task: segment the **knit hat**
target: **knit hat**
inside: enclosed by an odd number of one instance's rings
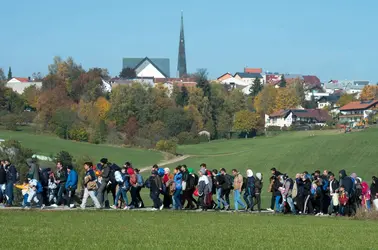
[[[188,170],[189,174],[193,174],[194,170],[193,172],[193,168],[188,168]]]
[[[253,171],[250,169],[249,169],[245,172],[247,172],[247,177],[252,177],[253,175]]]
[[[108,160],[107,158],[103,158],[99,161],[103,164],[105,164],[109,161]]]
[[[170,169],[168,168],[164,168],[164,172],[166,173],[170,173]]]

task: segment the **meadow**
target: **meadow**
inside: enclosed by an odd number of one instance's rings
[[[328,218],[301,216],[254,215],[241,213],[208,213],[163,211],[159,212],[116,211],[0,211],[0,229],[2,233],[1,244],[3,249],[149,249],[317,249],[325,247],[332,249],[376,249],[376,222],[368,221],[362,221],[340,218]]]

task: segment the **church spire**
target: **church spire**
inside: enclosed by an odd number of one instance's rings
[[[187,75],[186,58],[185,47],[184,28],[183,11],[181,11],[181,20],[180,39],[179,45],[178,60],[177,71],[180,78],[184,77]]]

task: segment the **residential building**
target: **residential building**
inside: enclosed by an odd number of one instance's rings
[[[328,120],[333,120],[326,110],[318,109],[288,109],[286,110],[280,110],[269,115],[265,114],[265,127],[276,126],[281,128],[285,127],[289,127],[292,125],[317,125],[324,126]]]
[[[325,96],[320,97],[317,101],[317,104],[319,109],[322,109],[326,107],[333,108],[337,107],[337,102],[340,98],[340,95],[337,95],[334,94]]]
[[[357,125],[359,123],[365,121],[370,116],[368,115],[373,115],[377,113],[377,110],[378,100],[371,100],[369,101],[357,101],[349,103],[344,106],[340,108],[339,123],[348,123],[353,127]]]
[[[261,83],[264,84],[264,80],[261,74],[259,73],[253,73],[237,72],[236,74],[235,72],[234,78],[236,78],[241,80],[245,82],[247,84],[251,86],[256,78],[260,79]]]
[[[123,61],[123,68],[130,68],[134,69],[138,78],[169,78],[170,76],[170,60],[167,58],[150,58],[147,57],[143,58],[124,58]]]
[[[103,83],[105,87],[107,89],[108,89],[110,84],[111,89],[113,89],[118,86],[133,85],[131,84],[138,83],[151,87],[155,86],[154,82],[154,78],[150,77],[148,78],[143,78],[127,79],[117,78],[113,78],[108,81],[105,81],[103,79]],[[105,85],[104,83],[105,82]]]
[[[319,78],[317,76],[313,75],[303,75],[303,80],[305,85],[307,89],[314,89],[321,88],[321,82]]]
[[[262,72],[262,68],[246,68],[248,67],[244,68],[244,73],[256,73],[261,74]]]
[[[155,87],[159,85],[161,85],[167,89],[167,93],[169,96],[171,95],[173,91],[173,87],[176,86],[181,90],[182,87],[191,88],[196,87],[197,84],[195,80],[197,79],[193,78],[170,78],[168,79],[155,79],[154,81]]]
[[[221,82],[230,78],[233,78],[233,75],[230,73],[228,72],[224,74],[217,78],[217,81]]]
[[[10,88],[14,91],[20,94],[22,94],[26,88],[27,88],[34,85],[35,86],[38,88],[41,88],[42,86],[42,82],[37,82],[33,81],[30,77],[27,78],[15,77],[11,79],[6,83],[6,87]]]
[[[330,80],[329,82],[324,84],[323,87],[327,93],[333,94],[336,91],[343,91],[344,93],[351,94],[355,94],[357,99],[358,98],[359,98],[363,88],[365,86],[370,84],[369,81],[364,81],[356,80],[358,81],[348,80],[342,81],[334,80]]]

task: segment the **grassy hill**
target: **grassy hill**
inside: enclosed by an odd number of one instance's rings
[[[127,148],[105,145],[98,145],[67,140],[63,140],[55,136],[45,135],[38,135],[31,133],[28,131],[20,131],[14,132],[12,131],[0,130],[0,139],[12,139],[20,141],[23,146],[33,149],[38,154],[47,156],[54,155],[60,151],[64,150],[72,154],[77,159],[83,156],[88,156],[97,161],[104,157],[108,158],[109,160],[118,164],[122,164],[126,161],[131,161],[138,167],[144,167],[162,161],[163,157],[162,153],[156,151],[132,148]]]
[[[301,132],[288,133],[278,136],[269,138],[263,137],[252,139],[246,139],[215,141],[198,145],[179,146],[178,152],[185,155],[192,155],[187,159],[177,164],[185,164],[191,167],[197,168],[203,162],[207,163],[210,169],[218,169],[223,167],[229,170],[236,168],[244,173],[246,169],[250,168],[255,172],[262,172],[265,176],[269,174],[272,167],[275,167],[282,172],[293,175],[298,172],[321,170],[327,169],[337,172],[341,169],[346,169],[348,173],[356,172],[361,177],[370,179],[373,174],[378,174],[376,166],[377,163],[378,129],[371,128],[364,131],[345,134],[338,131],[331,131]]]

